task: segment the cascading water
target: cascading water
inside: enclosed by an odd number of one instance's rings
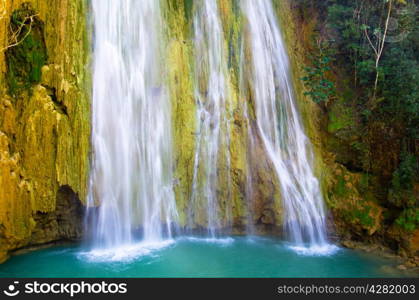
[[[229,144],[230,140],[229,133],[229,116],[227,67],[223,46],[224,41],[222,27],[216,0],[196,1],[196,14],[194,18],[195,62],[195,95],[197,106],[197,134],[191,202],[193,203],[189,212],[190,223],[193,223],[194,216],[203,204],[206,208],[206,216],[207,226],[210,236],[214,237],[217,229],[223,226],[219,210],[220,202],[218,190],[220,169],[224,166],[226,178],[221,178],[226,184],[228,192],[223,196],[228,198],[230,186],[229,170],[230,166]],[[222,165],[218,162],[222,161]]]
[[[89,206],[100,204],[94,213],[93,236],[95,249],[111,249],[134,244],[139,240],[154,243],[171,236],[172,223],[178,218],[173,190],[170,101],[163,79],[162,22],[159,1],[150,0],[134,1],[93,0],[92,4],[94,17],[93,138],[94,155],[89,196]],[[293,242],[298,245],[322,246],[327,244],[323,203],[318,182],[311,167],[313,156],[309,141],[304,133],[294,99],[288,59],[271,2],[243,0],[242,8],[248,23],[247,45],[243,43],[241,59],[243,69],[245,46],[249,46],[251,60],[248,72],[240,72],[241,76],[249,76],[254,105],[242,109],[249,129],[251,125],[247,111],[254,108],[258,132],[279,179],[285,211],[285,225]],[[194,2],[195,96],[197,111],[197,130],[191,200],[188,210],[188,227],[205,226],[210,236],[215,237],[218,229],[231,225],[230,132],[231,112],[229,75],[224,47],[223,29],[216,0]],[[249,175],[247,179],[246,196],[252,197],[252,181]],[[252,203],[248,202],[248,222],[252,223]],[[250,130],[249,145],[253,147],[255,131]],[[240,77],[241,90],[244,78]]]
[[[132,244],[140,239],[150,244],[171,236],[171,226],[177,215],[172,183],[171,130],[171,115],[169,98],[162,80],[161,29],[161,21],[159,1],[151,0],[127,0],[123,1],[103,0],[92,0],[94,22],[93,129],[92,135],[94,155],[89,198],[90,205],[99,204],[93,226],[94,247],[99,248],[116,248],[120,246]]]
[[[318,181],[314,175],[312,168],[313,154],[310,143],[304,132],[295,103],[293,87],[290,76],[290,65],[286,50],[272,5],[270,0],[263,1],[243,0],[242,9],[247,20],[249,33],[248,39],[250,46],[252,59],[251,64],[251,82],[258,130],[269,157],[272,162],[279,179],[284,210],[285,226],[293,243],[299,247],[309,246],[315,248],[326,246],[327,241],[323,201]]]
[[[248,146],[247,152],[246,167],[247,170],[246,175],[246,190],[245,188],[246,208],[247,212],[246,219],[246,234],[251,236],[255,235],[254,208],[254,200],[253,179],[251,169],[251,162],[252,152],[255,145],[254,135],[251,132],[251,119],[249,115],[249,106],[247,101],[240,101],[243,117],[246,122],[246,126],[248,131],[247,138],[248,138],[247,142]],[[245,84],[246,78],[244,68],[242,67],[239,73],[239,83],[240,99],[246,99],[247,97],[246,93],[247,89]],[[244,40],[241,40],[240,53],[240,61],[239,65],[244,66],[245,62],[245,45]]]

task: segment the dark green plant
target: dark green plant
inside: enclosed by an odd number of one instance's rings
[[[403,152],[401,157],[401,161],[399,166],[393,174],[392,184],[393,188],[400,190],[408,190],[413,189],[413,184],[417,178],[419,169],[418,168],[418,163],[415,156],[412,154],[407,152]]]
[[[6,76],[10,94],[15,96],[20,90],[29,88],[34,84],[40,82],[41,78],[41,69],[47,62],[47,54],[43,31],[43,24],[39,19],[34,11],[28,5],[24,5],[19,9],[14,11],[10,19],[10,26],[9,37],[11,37],[10,43],[5,52],[7,67],[7,72]]]
[[[319,42],[316,51],[318,53],[311,55],[310,60],[310,66],[306,66],[305,68],[306,75],[302,79],[309,90],[303,94],[310,96],[313,101],[317,103],[328,102],[335,94],[335,87],[333,82],[327,78],[327,74],[331,69],[330,65],[331,59],[327,45]]]
[[[394,172],[392,177],[391,186],[389,193],[388,198],[395,206],[408,208],[417,206],[415,195],[413,190],[414,188],[414,184],[418,179],[418,171],[419,173],[418,163],[416,158],[413,154],[403,151],[401,157],[401,161],[398,167]]]
[[[418,227],[419,223],[419,209],[415,208],[410,208],[412,209],[407,209],[402,212],[395,222],[397,225],[401,227],[405,230],[411,232],[415,230]]]

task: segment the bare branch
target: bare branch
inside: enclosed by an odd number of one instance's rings
[[[386,34],[387,36],[389,22],[391,14],[392,8],[392,0],[390,0],[389,3],[387,16],[385,25],[385,29],[384,31],[379,54],[380,57],[382,53],[384,48],[384,44],[386,39]]]
[[[365,26],[364,32],[365,30],[365,34],[370,45],[374,51],[375,55],[378,56],[378,52],[376,48],[372,42],[370,38],[366,27]]]
[[[1,52],[5,51],[10,48],[17,46],[23,42],[28,36],[30,33],[32,29],[32,25],[34,21],[34,18],[39,14],[35,14],[30,16],[25,17],[16,31],[13,31],[10,24],[10,30],[12,33],[10,39],[10,44],[5,47],[6,48],[1,49]],[[21,33],[23,29],[26,25],[30,25],[28,30],[24,36],[19,40],[18,40]],[[29,20],[30,20],[30,24],[25,23]]]

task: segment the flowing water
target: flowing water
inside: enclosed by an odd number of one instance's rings
[[[98,209],[90,209],[90,216],[93,229],[92,235],[95,249],[111,249],[132,244],[140,239],[148,245],[158,242],[171,235],[171,226],[177,215],[172,183],[171,130],[170,101],[162,77],[162,34],[159,1],[151,0],[127,0],[123,1],[103,0],[94,0],[92,4],[94,21],[93,110],[93,162],[90,188],[89,205],[101,204]]]
[[[284,210],[285,226],[292,242],[298,247],[311,246],[315,251],[322,250],[328,251],[325,224],[325,216],[322,197],[318,181],[313,173],[313,153],[309,140],[304,132],[296,105],[290,72],[290,65],[286,49],[272,5],[271,1],[264,1],[242,0],[242,8],[247,21],[249,34],[248,41],[250,45],[252,61],[250,63],[252,76],[250,80],[253,92],[258,131],[279,179]]]
[[[171,229],[177,218],[176,204],[173,191],[170,100],[164,81],[163,19],[159,1],[150,0],[140,1],[128,0],[124,1],[96,0],[92,2],[94,22],[93,126],[93,163],[89,199],[89,207],[99,204],[98,208],[89,210],[88,223],[92,233],[95,255],[110,259],[123,258],[124,249],[131,249],[133,253],[153,251],[170,243]],[[246,38],[242,45],[242,59],[245,47],[251,52],[249,66],[242,60],[242,68],[252,91],[257,128],[258,133],[249,130],[249,146],[253,147],[256,133],[260,138],[279,178],[285,219],[285,227],[297,251],[307,252],[306,245],[314,252],[334,251],[327,244],[323,203],[318,181],[312,171],[313,155],[310,143],[304,132],[296,106],[287,53],[271,1],[242,0],[241,4],[246,23]],[[219,229],[231,226],[230,130],[231,110],[228,71],[222,24],[217,0],[194,1],[193,38],[195,66],[194,73],[194,89],[197,112],[196,144],[190,204],[187,212],[189,229],[199,225],[206,229],[208,236],[215,238]],[[248,198],[252,197],[252,179],[248,173],[246,192]],[[252,199],[247,204],[247,221],[252,224]],[[247,102],[243,109],[250,128]],[[248,233],[254,232],[249,224]]]
[[[88,249],[77,247],[55,247],[13,257],[8,261],[0,266],[0,277],[386,277],[407,276],[410,275],[398,272],[394,267],[396,262],[376,257],[372,255],[344,249],[338,250],[334,255],[326,256],[310,256],[301,255],[290,249],[288,244],[275,239],[266,238],[226,237],[217,239],[195,238],[184,237],[178,239],[158,250],[144,250],[135,257],[127,257],[123,260],[103,261]]]
[[[196,13],[194,20],[195,68],[195,95],[197,106],[197,131],[192,190],[191,205],[188,213],[189,217],[189,225],[193,227],[194,221],[203,205],[205,213],[206,225],[209,235],[214,237],[218,228],[225,227],[229,222],[229,206],[225,208],[226,216],[220,216],[219,181],[222,180],[227,183],[223,196],[229,200],[231,180],[229,175],[230,169],[229,138],[229,97],[226,59],[224,51],[224,38],[216,0],[195,1]],[[219,174],[223,174],[225,178],[220,178]],[[224,172],[220,171],[224,167]]]

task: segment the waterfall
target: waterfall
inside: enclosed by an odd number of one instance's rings
[[[270,0],[262,1],[242,0],[242,9],[247,21],[249,46],[251,51],[252,61],[249,62],[252,75],[250,80],[252,89],[258,131],[274,168],[279,179],[284,210],[284,225],[291,241],[297,246],[310,246],[315,247],[327,245],[325,218],[323,202],[318,180],[313,173],[313,153],[310,142],[304,132],[296,105],[290,73],[290,65],[286,50],[272,5]]]
[[[99,204],[93,224],[93,235],[94,243],[97,248],[110,248],[132,244],[140,240],[148,242],[157,242],[171,236],[171,226],[177,215],[172,183],[171,114],[168,93],[162,79],[162,22],[159,1],[151,0],[127,0],[123,1],[105,0],[93,0],[92,5],[94,22],[93,77],[93,127],[92,131],[93,159],[89,199],[89,207]]]
[[[253,178],[251,170],[251,158],[253,155],[252,151],[253,151],[255,144],[254,136],[251,132],[251,119],[249,115],[249,106],[247,101],[240,101],[243,118],[245,121],[246,127],[248,131],[247,138],[247,148],[246,170],[247,168],[246,177],[246,186],[245,190],[246,208],[246,235],[255,235],[254,212],[254,196],[255,198],[253,183],[254,178]],[[243,66],[244,66],[245,62],[245,44],[242,38],[240,48],[240,60],[239,65],[242,66],[239,71],[239,99],[246,99],[247,95],[246,94],[246,78]]]
[[[214,237],[217,229],[226,225],[219,213],[221,192],[218,192],[220,179],[228,191],[223,195],[228,199],[230,192],[230,165],[229,144],[230,140],[229,133],[229,105],[228,101],[229,95],[227,79],[227,65],[224,50],[224,38],[216,0],[195,1],[196,11],[194,18],[195,74],[195,96],[197,107],[197,131],[191,201],[192,205],[189,211],[189,223],[193,223],[198,210],[204,206],[206,211],[203,217],[206,221],[209,235]],[[225,174],[226,178],[220,178],[219,174]],[[227,206],[227,215],[223,219],[229,219]],[[219,171],[224,167],[224,172]]]
[[[177,220],[177,210],[173,187],[172,136],[171,103],[165,80],[163,22],[159,1],[151,0],[135,1],[92,0],[94,22],[92,135],[93,155],[89,194],[89,212],[95,249],[112,249],[128,245],[159,243],[171,237],[173,225]],[[295,246],[322,246],[327,244],[323,203],[318,181],[313,172],[313,153],[309,140],[306,136],[298,113],[290,73],[290,65],[271,1],[242,0],[241,4],[247,27],[243,31],[245,39],[241,40],[239,89],[240,98],[246,98],[249,86],[252,103],[239,103],[249,132],[249,151],[261,140],[279,180],[284,211],[284,226]],[[187,226],[191,228],[203,227],[210,237],[216,237],[219,230],[232,225],[232,188],[230,147],[232,114],[231,89],[223,28],[217,0],[200,0],[193,3],[194,96],[196,104],[196,129],[195,152],[191,160],[193,167],[190,202],[187,209]],[[252,174],[246,174],[247,222],[253,223],[253,187]],[[249,50],[250,61],[245,62],[245,51]],[[248,233],[255,232],[250,223]],[[251,161],[246,165],[250,169]]]

